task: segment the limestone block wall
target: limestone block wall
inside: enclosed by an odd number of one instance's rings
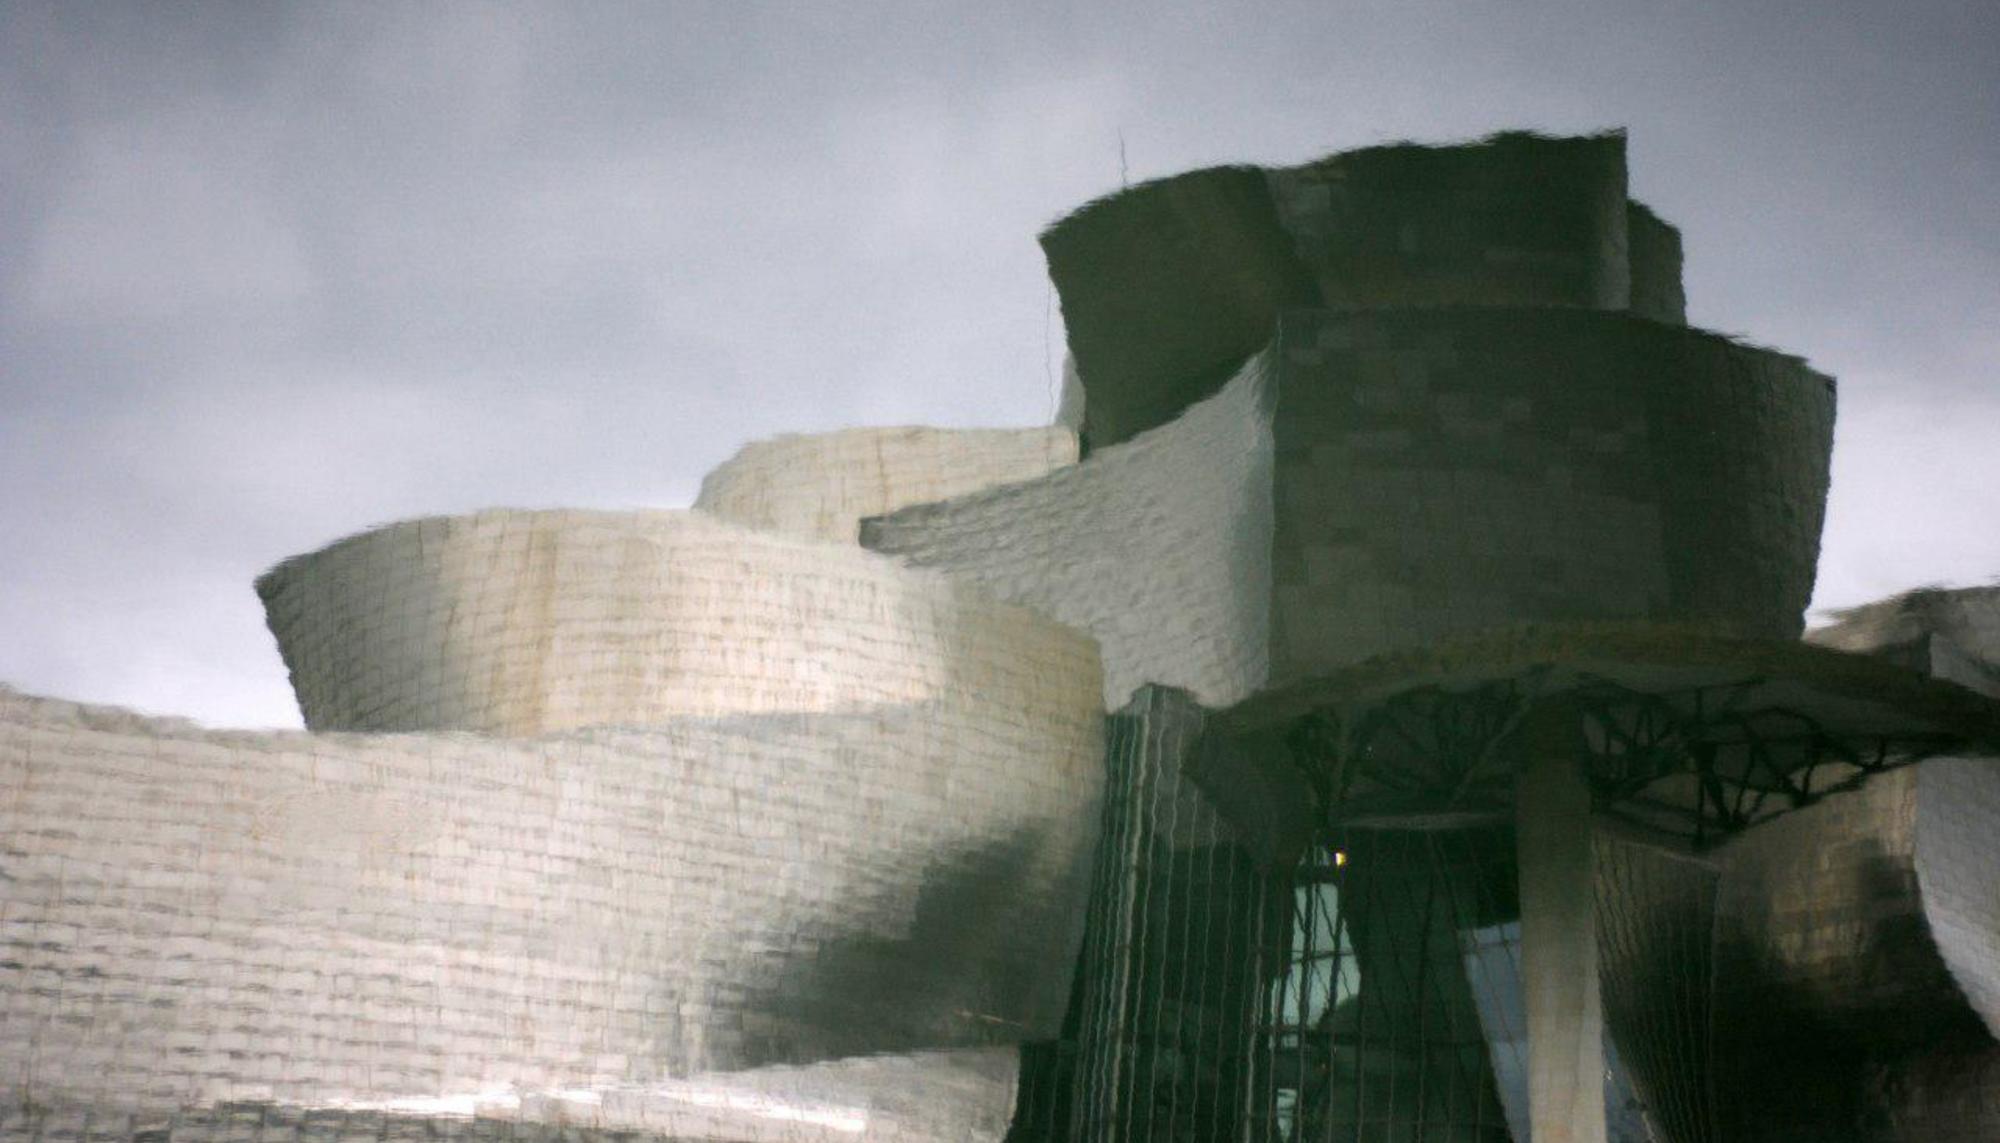
[[[1725,871],[1717,932],[1719,1041],[1730,1127],[1746,1138],[1802,1141],[1838,1138],[1923,1141],[1989,1138],[2000,1114],[1993,1084],[1992,1032],[2000,987],[2000,912],[1990,902],[1995,838],[2000,836],[2000,769],[1989,759],[1934,758],[1754,829],[1718,852]],[[1992,589],[1910,592],[1838,614],[1836,623],[1806,634],[1810,642],[1880,657],[1929,674],[1976,686],[1986,679],[2000,633]]]
[[[1514,133],[1463,146],[1430,147],[1402,144],[1351,151],[1293,168],[1214,167],[1144,184],[1087,205],[1056,223],[1041,237],[1052,279],[1060,293],[1070,347],[1088,395],[1083,422],[1087,448],[1105,447],[1160,425],[1216,389],[1270,340],[1277,315],[1285,309],[1461,304],[1626,309],[1661,321],[1684,322],[1678,233],[1627,198],[1624,136],[1550,138]]]
[[[1866,1082],[1884,1063],[1936,1051],[1958,1051],[1987,1038],[1945,965],[1926,919],[1928,908],[1913,861],[1913,843],[1923,828],[1916,814],[1921,773],[1937,761],[1875,778],[1867,785],[1756,827],[1716,853],[1724,869],[1716,929],[1718,1080],[1727,1138],[1811,1141],[1854,1137],[1871,1111]]]
[[[1077,371],[1073,356],[1066,353],[1063,362],[1060,397],[1054,423],[1079,433],[1083,425],[1085,395],[1080,376]]]
[[[1679,230],[1641,203],[1628,202],[1626,227],[1630,285],[1629,311],[1638,316],[1676,325],[1686,325],[1686,301],[1683,280],[1683,245]]]
[[[2000,697],[2000,586],[1962,589],[1918,589],[1837,613],[1833,623],[1807,633],[1806,640],[1841,650],[1874,655],[1993,697]]]
[[[639,1090],[631,1099],[671,1106],[671,1081],[713,1070],[1015,1042],[1054,1034],[1067,996],[1067,974],[1047,971],[1075,955],[1100,796],[1101,715],[1095,678],[1081,680],[1060,700],[1008,712],[948,699],[858,713],[682,719],[644,730],[599,729],[512,741],[465,735],[323,735],[208,731],[186,724],[0,691],[0,864],[7,882],[0,922],[0,1101],[150,1117],[238,1101],[345,1107]]]
[[[1292,680],[1384,653],[1520,623],[1648,620],[1766,638],[1795,639],[1812,587],[1827,485],[1834,400],[1832,382],[1794,358],[1626,315],[1577,310],[1481,308],[1364,312],[1295,311],[1284,316],[1272,366],[1276,383],[1272,680]]]
[[[1069,348],[1085,390],[1083,430],[1086,451],[1116,444],[1168,422],[1227,382],[1269,340],[1276,314],[1285,308],[1318,304],[1318,289],[1283,227],[1261,169],[1225,167],[1190,172],[1136,187],[1085,206],[1059,221],[1040,237],[1052,281],[1059,293]]]
[[[494,512],[391,524],[287,561],[260,578],[257,585],[309,727],[320,730],[464,730],[516,736],[590,725],[651,725],[682,716],[856,710],[960,696],[1035,718],[1070,708],[1076,689],[1097,683],[1096,654],[1087,639],[1018,608],[998,604],[975,590],[855,548],[769,534],[689,512]]]
[[[0,1142],[21,1143],[324,1143],[330,1139],[414,1143],[675,1143],[715,1140],[733,1143],[1001,1143],[1007,1136],[1018,1070],[1016,1050],[984,1048],[848,1059],[803,1066],[779,1066],[697,1076],[642,1086],[547,1093],[500,1091],[464,1098],[378,1102],[356,1101],[317,1107],[256,1101],[188,1106],[161,1113],[10,1100],[0,1106]]]
[[[1105,708],[1121,708],[1139,685],[1150,682],[1187,689],[1207,706],[1226,706],[1247,696],[1265,680],[1268,640],[1271,448],[1268,378],[1259,358],[1224,389],[1173,423],[1042,478],[863,521],[863,545],[976,585],[1092,634],[1102,646]]]
[[[1879,777],[1855,793],[1841,795],[1751,830],[1719,853],[1725,868],[1719,935],[1732,971],[1742,977],[1781,981],[1799,1009],[1833,1024],[1862,1028],[1884,1020],[1905,1025],[1905,1034],[1918,1034],[1926,1015],[1959,1003],[1956,990],[1931,944],[1912,858],[1918,771],[1908,768]]]
[[[1298,167],[1275,170],[1267,175],[1281,220],[1319,288],[1321,303],[1329,307],[1461,304],[1553,304],[1624,310],[1629,301],[1625,138],[1617,133],[1564,139],[1509,132],[1472,145],[1442,147],[1396,144],[1341,153]]]
[[[1942,758],[1925,762],[1917,773],[1913,858],[1924,914],[1942,959],[1991,1034],[2000,1039],[2000,891],[1996,891],[1996,873],[2000,873],[2000,759]]]
[[[1073,430],[1051,426],[1023,429],[868,428],[809,435],[786,435],[749,444],[705,477],[694,507],[739,524],[805,537],[850,543],[856,540],[858,520],[911,505],[960,496],[994,486],[1037,477],[1077,460],[1077,440]]]
[[[2000,761],[1975,758],[1935,758],[1903,773],[1875,781],[1864,794],[1873,801],[1894,798],[1894,814],[1880,815],[1866,839],[1892,857],[1898,873],[1893,899],[1903,911],[1920,912],[1939,956],[1989,1031],[2000,1038],[2000,903],[1992,888],[1996,850],[2000,852]],[[1930,588],[1903,593],[1838,613],[1834,623],[1806,634],[1808,641],[1854,653],[1867,654],[1991,695],[2000,695],[2000,587],[1951,590]]]

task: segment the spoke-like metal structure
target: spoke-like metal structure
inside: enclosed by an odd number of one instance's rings
[[[1559,693],[1578,712],[1596,810],[1703,848],[1784,812],[1857,787],[1876,774],[1969,746],[1964,737],[1944,732],[1867,732],[1829,727],[1811,713],[1775,698],[1761,678],[1648,692],[1598,676],[1541,672],[1460,688],[1420,686],[1363,706],[1323,707],[1295,719],[1283,737],[1291,759],[1312,785],[1328,825],[1359,821],[1505,813],[1512,802],[1514,763],[1508,739],[1530,705]]]

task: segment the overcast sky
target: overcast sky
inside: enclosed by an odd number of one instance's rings
[[[250,581],[276,560],[377,522],[489,506],[679,506],[739,443],[769,434],[866,424],[1019,425],[1048,421],[1061,340],[1034,234],[1057,215],[1120,184],[1133,181],[1224,161],[1286,163],[1390,138],[1454,141],[1502,128],[1629,129],[1634,193],[1684,229],[1690,321],[1804,354],[1842,382],[1834,483],[1817,606],[1853,604],[1921,582],[1982,583],[2000,570],[2000,5],[1990,0],[1747,0],[1709,5],[1562,0],[1231,5],[816,2],[542,6],[0,3],[0,679],[28,690],[234,724],[297,725],[298,715]]]

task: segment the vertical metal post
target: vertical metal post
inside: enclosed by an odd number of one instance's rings
[[[1517,822],[1524,995],[1529,1036],[1529,1103],[1534,1143],[1607,1143],[1602,1018],[1594,911],[1594,856],[1580,712],[1568,700],[1545,700],[1529,713],[1518,730]]]

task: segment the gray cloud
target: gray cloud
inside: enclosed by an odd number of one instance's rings
[[[2000,347],[2000,230],[1989,223],[2000,163],[2000,10],[1988,3],[1667,5],[1296,2],[1265,6],[748,4],[292,6],[0,3],[0,401],[0,678],[36,690],[248,724],[297,721],[248,581],[274,560],[383,519],[494,504],[680,505],[706,469],[751,437],[860,423],[1026,424],[1050,415],[1049,363],[1061,344],[1033,234],[1066,209],[1118,185],[1120,135],[1131,180],[1218,161],[1286,161],[1390,138],[1454,139],[1505,127],[1632,129],[1635,192],[1685,228],[1692,319],[1807,354],[1844,380],[1839,452],[1819,603],[1844,604],[1923,581],[1980,580],[1999,569],[1989,376]]]

